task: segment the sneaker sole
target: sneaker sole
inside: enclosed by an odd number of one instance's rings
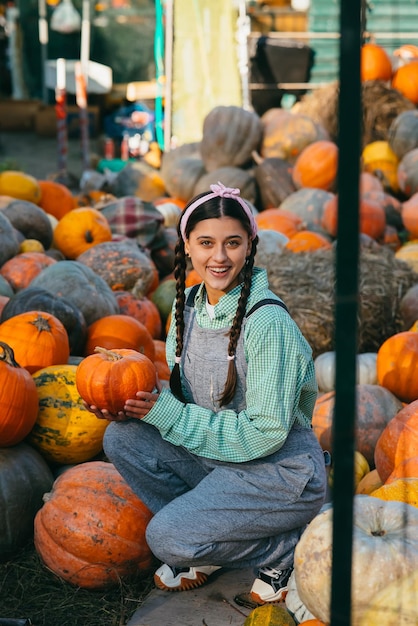
[[[185,591],[200,587],[207,582],[208,576],[207,574],[201,572],[197,572],[196,577],[192,579],[185,577],[181,577],[180,584],[175,587],[171,587],[166,585],[161,579],[158,575],[154,575],[154,582],[157,588],[166,591]]]
[[[281,602],[281,601],[285,600],[287,593],[287,588],[281,590],[270,599],[262,598],[260,595],[253,592],[250,593],[250,596],[253,602],[257,603],[259,605],[267,604],[268,603],[272,604]]]

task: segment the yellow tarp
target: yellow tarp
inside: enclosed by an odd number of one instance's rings
[[[239,74],[237,48],[237,25],[238,11],[233,0],[174,0],[173,24],[174,28],[172,87],[172,101],[171,134],[174,146],[201,140],[204,116],[217,105],[231,105],[242,106],[241,83]]]

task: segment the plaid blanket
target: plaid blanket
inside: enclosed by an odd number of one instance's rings
[[[113,234],[117,236],[116,239],[126,237],[135,239],[140,247],[155,249],[166,246],[166,239],[164,235],[164,217],[156,208],[152,203],[143,201],[139,198],[134,196],[125,196],[112,201],[100,209],[102,213],[107,219]]]

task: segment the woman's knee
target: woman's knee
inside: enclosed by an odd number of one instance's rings
[[[103,450],[107,458],[113,463],[114,459],[120,457],[123,453],[124,447],[124,443],[126,438],[121,428],[119,423],[115,422],[111,422],[107,427],[104,434],[103,441]]]

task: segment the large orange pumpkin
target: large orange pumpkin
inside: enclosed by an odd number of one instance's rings
[[[384,48],[374,43],[367,43],[362,46],[361,53],[361,81],[377,80],[388,81],[392,78],[392,65],[390,57]]]
[[[147,357],[139,352],[129,349],[121,349],[107,350],[97,346],[95,353],[82,360],[77,367],[76,376],[76,386],[81,397],[89,406],[94,405],[101,409],[106,409],[114,414],[122,411],[126,400],[135,397],[136,392],[141,391],[151,392],[156,384],[156,369],[152,361]]]
[[[112,231],[106,218],[98,210],[91,208],[78,208],[70,211],[63,216],[59,221],[54,230],[54,246],[60,250],[67,259],[75,259],[87,250],[102,242],[111,241],[112,237]]]
[[[146,355],[149,359],[154,360],[155,354],[155,350],[152,336],[145,326],[136,319],[127,315],[116,314],[102,317],[91,324],[87,329],[87,337],[85,347],[85,356],[93,354],[97,345],[111,350],[119,348],[135,350]]]
[[[16,445],[22,441],[30,432],[36,420],[38,412],[38,397],[36,386],[30,373],[16,362],[12,348],[4,342],[0,342],[0,448]]]
[[[42,311],[29,311],[17,315],[6,320],[0,324],[0,341],[7,343],[13,348],[16,360],[20,365],[32,373],[44,367],[67,363],[70,354],[70,350],[68,334],[62,322],[52,314]]]
[[[376,366],[378,383],[389,390],[402,401],[407,402],[411,402],[418,399],[418,379],[417,375],[418,359],[418,333],[413,331],[405,331],[392,335],[378,348]]]
[[[338,166],[338,147],[334,142],[326,140],[320,140],[312,143],[303,149],[297,158],[293,168],[292,176],[294,184],[298,189],[303,188],[318,188],[327,191],[332,191],[335,189]]]
[[[42,560],[50,570],[62,579],[76,586],[89,589],[100,589],[119,584],[120,579],[149,569],[153,562],[153,557],[145,539],[145,529],[153,514],[134,493],[122,478],[112,464],[101,461],[90,461],[69,469],[56,479],[51,492],[44,496],[44,504],[35,517],[34,530],[35,547]]]
[[[386,482],[391,474],[398,465],[407,459],[418,456],[418,399],[403,408],[392,418],[383,430],[376,444],[374,458],[376,468],[383,483]]]

